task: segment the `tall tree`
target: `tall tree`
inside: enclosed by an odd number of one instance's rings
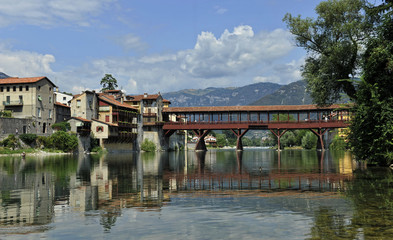
[[[105,74],[105,75],[101,80],[100,84],[101,84],[103,88],[102,87],[101,91],[109,90],[113,90],[117,88],[118,87],[117,82],[117,80],[110,74]]]
[[[362,49],[366,39],[372,29],[372,24],[368,21],[364,12],[367,3],[363,0],[328,0],[320,3],[316,8],[316,12],[319,16],[315,19],[309,18],[302,19],[300,15],[295,17],[290,14],[286,14],[283,20],[287,25],[290,32],[294,35],[297,46],[304,48],[307,52],[305,64],[302,68],[302,76],[306,80],[314,102],[320,105],[326,105],[334,103],[341,97],[341,93],[345,93],[352,99],[356,99],[356,84],[353,80],[358,73]]]
[[[351,126],[350,141],[356,155],[360,158],[369,162],[381,165],[387,165],[392,163],[393,159],[393,60],[393,1],[385,1],[385,4],[367,10],[367,13],[373,18],[378,20],[376,34],[372,36],[366,46],[366,50],[364,56],[364,71],[363,78],[359,87],[358,96],[354,110],[355,116]]]

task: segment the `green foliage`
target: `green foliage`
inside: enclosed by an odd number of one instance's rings
[[[117,88],[118,87],[117,82],[117,80],[110,74],[104,74],[106,75],[102,78],[100,83],[102,86],[103,87],[101,91],[109,90],[113,90]]]
[[[69,134],[63,131],[57,131],[56,133],[52,134],[49,138],[49,142],[51,147],[56,149],[61,150],[65,152],[70,152],[74,150],[75,150],[78,145],[78,140],[76,135],[74,134]]]
[[[377,29],[377,34],[371,38],[368,42],[366,51],[364,55],[364,76],[360,84],[357,96],[357,101],[354,110],[355,116],[350,128],[351,132],[349,136],[351,145],[357,158],[371,163],[385,166],[392,163],[393,141],[393,86],[392,82],[393,68],[393,26],[392,15],[393,3],[391,2],[381,7],[377,12],[371,12],[372,16],[379,19],[380,24]]]
[[[36,140],[39,137],[35,134],[21,134],[19,137],[23,142],[29,145],[33,144]]]
[[[322,1],[316,8],[316,12],[318,16],[316,19],[307,18],[303,19],[299,16],[295,17],[290,14],[286,14],[283,21],[285,21],[291,33],[295,35],[296,45],[303,48],[309,52],[302,70],[302,75],[306,80],[313,99],[317,104],[322,105],[335,103],[340,97],[340,93],[345,92],[351,99],[356,97],[355,83],[350,80],[355,76],[360,63],[363,42],[370,34],[372,30],[372,25],[366,16],[364,10],[366,6],[364,0],[330,0],[328,1]]]
[[[217,146],[221,148],[227,145],[227,142],[225,134],[217,134],[216,138]]]
[[[63,131],[57,131],[57,132],[48,137],[43,136],[39,136],[36,141],[46,149],[61,150],[59,151],[67,152],[71,152],[77,148],[78,144],[78,140],[76,135],[75,134],[71,134]]]
[[[13,117],[12,116],[12,111],[8,110],[4,110],[0,111],[0,117],[9,118]]]
[[[19,148],[20,146],[20,145],[19,141],[17,137],[14,136],[16,135],[10,134],[7,138],[2,141],[1,144],[2,146],[7,147],[12,149]]]
[[[146,152],[155,152],[156,150],[156,145],[154,144],[155,143],[147,139],[145,139],[141,145],[141,150],[145,151]]]
[[[331,143],[329,147],[330,150],[344,150],[348,149],[348,143],[346,143],[344,138],[339,136],[340,135],[336,134]]]
[[[317,136],[310,131],[305,134],[305,135],[302,139],[302,147],[305,149],[315,149],[317,146]]]
[[[71,128],[70,123],[68,122],[59,122],[61,123],[56,123],[52,125],[52,129],[54,129],[58,130],[65,131],[65,132],[70,130]]]

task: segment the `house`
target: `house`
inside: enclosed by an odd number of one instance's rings
[[[55,89],[57,86],[45,76],[39,77],[29,77],[25,78],[11,77],[0,78],[0,112],[10,112],[13,118],[22,119],[31,119],[27,126],[23,126],[23,132],[41,134],[48,134],[52,133],[51,125],[55,122],[54,93]]]
[[[120,142],[132,142],[136,139],[137,135],[138,115],[138,110],[135,108],[129,105],[116,100],[115,96],[104,93],[100,93],[98,96],[98,118],[94,119],[93,130],[95,137],[100,138],[100,142],[104,143],[103,139],[107,143]],[[117,126],[117,130],[113,128]]]
[[[58,91],[57,91],[53,94],[55,94],[55,102],[58,102],[65,105],[70,106],[70,102],[73,98],[73,95],[72,94],[62,93]]]
[[[71,112],[71,116],[74,117],[78,117],[90,120],[95,119],[97,119],[98,115],[98,101],[97,94],[93,91],[86,90],[80,94],[74,95],[71,101],[70,102]]]
[[[71,116],[71,110],[70,106],[67,105],[59,102],[55,102],[55,106],[54,104],[55,110],[55,123],[57,123],[62,122],[68,120]]]

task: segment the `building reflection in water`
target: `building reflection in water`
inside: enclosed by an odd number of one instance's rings
[[[0,213],[0,224],[17,226],[31,224],[45,225],[51,222],[54,214],[60,214],[67,209],[71,211],[81,211],[100,210],[101,222],[105,230],[109,230],[115,223],[123,208],[134,208],[141,211],[151,210],[158,211],[172,196],[183,192],[187,193],[198,191],[214,194],[223,191],[227,194],[240,194],[247,190],[249,194],[271,193],[276,191],[290,193],[298,191],[333,192],[345,187],[345,181],[352,178],[353,164],[350,153],[341,153],[337,155],[329,151],[322,152],[312,151],[267,151],[222,151],[116,154],[99,156],[80,156],[76,159],[63,160],[70,170],[60,175],[67,175],[63,183],[56,182],[59,177],[56,172],[45,168],[45,164],[34,159],[29,167],[19,158],[0,165],[1,196]],[[56,166],[61,169],[65,166]],[[63,209],[58,211],[53,209]]]

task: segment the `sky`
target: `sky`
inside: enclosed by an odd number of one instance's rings
[[[76,94],[86,90],[97,90],[101,88],[100,81],[106,74],[110,74],[117,79],[118,87],[128,94],[150,94],[171,92],[186,89],[202,89],[210,87],[237,87],[259,82],[268,82],[287,84],[301,79],[300,69],[307,54],[304,50],[295,46],[294,38],[288,31],[282,19],[286,13],[316,18],[314,9],[320,1],[314,0],[143,0],[0,0],[0,71],[14,77],[27,77],[46,76],[57,85],[60,91]]]

